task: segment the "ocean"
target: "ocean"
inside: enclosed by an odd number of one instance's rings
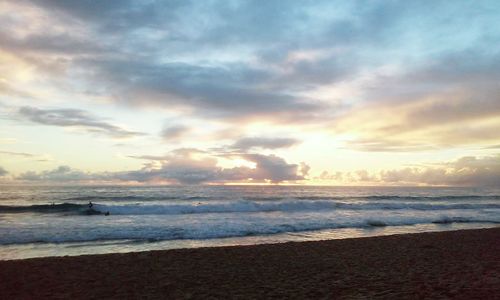
[[[0,186],[0,259],[18,259],[34,257],[93,254],[181,248],[289,242],[360,237],[392,234],[493,227],[500,225],[500,188],[390,187],[327,187],[305,186],[152,186],[145,187],[101,186],[53,187]]]

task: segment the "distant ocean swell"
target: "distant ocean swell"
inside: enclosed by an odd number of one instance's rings
[[[433,200],[437,201],[460,200],[500,200],[500,195],[490,195],[486,196],[470,195],[430,196],[406,196],[384,195],[374,195],[370,196],[352,196],[348,197],[326,196],[306,196],[294,197],[291,199],[300,200],[382,200],[394,200],[398,201],[405,200],[410,201]],[[216,200],[216,197],[204,196],[189,196],[185,197],[169,196],[147,195],[132,195],[100,196],[86,195],[84,196],[75,196],[64,198],[63,201],[150,201],[173,200]],[[272,196],[274,197],[245,197],[239,200],[260,201],[266,201],[289,200],[292,198],[286,197]],[[233,200],[231,199],[223,199],[226,200]]]
[[[109,212],[115,215],[166,215],[189,214],[218,213],[238,213],[261,212],[272,212],[276,211],[289,212],[312,211],[345,210],[420,210],[424,211],[429,210],[433,211],[440,210],[465,210],[500,209],[500,203],[432,203],[428,201],[423,203],[413,202],[368,202],[347,202],[320,200],[310,200],[250,201],[241,200],[237,201],[207,201],[201,202],[195,201],[191,201],[184,203],[172,203],[166,202],[158,204],[120,204],[112,203],[106,204],[94,203],[92,209],[96,212]],[[16,206],[0,205],[0,213],[4,214],[17,213],[54,213],[77,214],[86,214],[88,210],[88,204],[62,203],[60,204],[39,204],[27,206]]]

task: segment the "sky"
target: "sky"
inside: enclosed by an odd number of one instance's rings
[[[211,1],[35,1],[0,1],[0,179],[0,183],[41,184],[261,184],[500,186],[500,3],[496,1]]]

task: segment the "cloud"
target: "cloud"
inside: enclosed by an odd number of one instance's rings
[[[172,126],[163,128],[160,134],[161,137],[166,140],[175,140],[180,138],[192,130],[188,127],[183,125],[176,125]]]
[[[431,145],[420,142],[408,141],[392,140],[388,138],[370,139],[369,138],[365,139],[361,138],[346,142],[345,148],[359,151],[374,152],[411,152],[429,150],[433,150],[437,148]]]
[[[196,145],[222,140],[238,139],[223,150],[232,155],[256,151],[292,147],[300,142],[279,136],[259,137],[270,132],[294,132],[293,137],[310,136],[311,128],[321,136],[326,131],[336,136],[331,140],[344,140],[346,149],[373,152],[405,152],[432,151],[470,145],[480,148],[499,144],[500,112],[499,102],[500,52],[493,46],[500,41],[499,7],[493,0],[475,3],[440,1],[429,3],[404,1],[370,2],[295,1],[291,3],[270,0],[263,3],[248,1],[125,1],[118,3],[111,1],[22,1],[7,2],[0,7],[0,73],[0,101],[18,101],[24,105],[72,98],[76,107],[94,105],[96,113],[100,108],[91,94],[105,100],[107,108],[119,105],[132,109],[147,108],[152,121],[162,113],[173,114],[180,119],[179,124],[206,124],[201,133],[190,137]],[[278,158],[253,158],[260,172],[243,167],[223,171],[209,159],[198,161],[195,154],[178,159],[186,166],[186,173],[182,175],[183,166],[174,164],[173,153],[166,156],[133,156],[154,161],[155,165],[136,172],[148,179],[156,177],[183,182],[210,182],[227,178],[258,178],[268,180],[305,176],[308,167],[286,163],[280,164]],[[38,124],[63,127],[114,137],[135,137],[143,134],[83,110],[65,109],[47,109],[25,106],[16,113],[22,119]],[[161,132],[161,136],[171,141],[185,136],[192,127],[172,125]],[[210,136],[209,130],[228,127],[233,135]],[[344,178],[369,179],[371,174],[352,172]],[[158,170],[163,165],[174,171]]]
[[[500,185],[500,154],[496,155],[480,157],[468,156],[460,158],[454,161],[440,163],[433,166],[410,167],[398,169],[380,171],[379,173],[371,173],[365,170],[361,170],[354,172],[342,172],[330,173],[325,171],[316,179],[329,181],[333,180],[339,183],[350,183],[369,182],[375,184],[406,185],[434,185],[457,186],[474,186],[479,187],[486,186],[496,187]]]
[[[126,157],[137,159],[146,160],[159,161],[163,161],[168,160],[168,156],[148,155],[129,155]]]
[[[326,107],[319,102],[303,96],[299,97],[286,92],[263,87],[258,88],[254,87],[263,83],[272,75],[266,70],[261,70],[240,64],[227,64],[223,66],[207,66],[198,64],[178,63],[170,63],[154,64],[147,61],[135,61],[128,58],[119,60],[114,59],[102,60],[85,60],[81,62],[85,69],[93,74],[97,80],[96,85],[104,85],[104,89],[113,89],[117,94],[112,98],[124,104],[144,105],[175,108],[180,110],[188,108],[200,116],[207,118],[229,118],[244,117],[249,118],[258,116],[265,119],[278,120],[289,120],[296,117],[306,119],[320,113]]]
[[[9,172],[2,167],[0,167],[0,177],[2,177],[8,174]]]
[[[327,180],[342,181],[344,176],[343,172],[340,172],[338,171],[334,173],[329,173],[328,171],[324,171],[316,178],[314,179]]]
[[[297,118],[309,120],[323,113],[328,107],[316,100],[294,93],[302,82],[328,78],[328,74],[344,73],[345,66],[338,68],[336,63],[304,61],[293,64],[297,71],[284,73],[249,61],[257,50],[253,48],[271,38],[270,31],[288,32],[299,19],[292,17],[306,12],[297,6],[284,6],[279,3],[252,5],[244,2],[208,4],[200,4],[196,2],[146,3],[124,3],[120,5],[82,4],[71,6],[51,1],[43,2],[34,1],[30,4],[41,8],[42,16],[36,16],[44,25],[51,18],[60,30],[56,33],[38,32],[35,28],[23,35],[15,34],[4,37],[4,45],[10,52],[23,52],[23,59],[34,65],[49,60],[57,64],[65,62],[63,69],[72,74],[78,74],[78,86],[87,85],[104,92],[113,100],[123,104],[156,106],[190,111],[204,118],[262,118],[275,121],[285,121]],[[248,45],[246,58],[221,60],[215,57],[234,56],[234,47],[221,48],[223,44],[234,45]],[[270,25],[266,30],[255,30],[263,24],[255,22],[256,18]],[[250,35],[247,41],[238,38],[246,31]],[[65,31],[64,22],[71,23],[71,28]],[[227,17],[235,20],[228,24]],[[28,6],[27,1],[19,5]],[[290,13],[280,13],[284,9]],[[67,79],[64,75],[59,81]],[[296,31],[306,32],[301,28]],[[143,55],[136,55],[139,50]]]
[[[366,184],[371,184],[381,181],[376,174],[371,174],[366,170],[358,170],[349,172],[344,172],[336,171],[331,173],[327,171],[323,171],[320,175],[314,178],[314,179],[322,181],[333,181],[337,183],[346,184],[355,184],[359,183]]]
[[[500,127],[500,89],[495,79],[500,77],[500,63],[498,51],[464,50],[444,54],[422,66],[388,75],[381,75],[371,82],[369,90],[361,88],[364,100],[336,119],[332,126],[335,134],[348,133],[357,137],[347,143],[346,147],[364,151],[421,151],[473,144],[486,146],[500,142],[497,132]]]
[[[29,158],[36,157],[37,155],[29,153],[21,152],[4,151],[0,151],[0,154],[2,154],[14,156],[26,157]]]
[[[79,181],[92,180],[102,179],[103,175],[88,173],[82,171],[73,169],[68,166],[60,166],[55,169],[39,172],[30,171],[23,173],[16,177],[17,180],[30,181],[40,181],[63,182]]]
[[[370,102],[393,96],[412,91],[424,94],[429,90],[436,90],[456,79],[455,74],[468,74],[485,71],[496,54],[476,51],[498,40],[497,23],[498,8],[487,1],[477,4],[437,2],[432,5],[402,2],[379,2],[367,3],[355,1],[340,3],[326,1],[283,3],[279,1],[268,1],[264,4],[247,1],[217,1],[206,3],[191,1],[101,3],[84,1],[70,5],[61,1],[20,1],[8,6],[3,13],[5,33],[1,37],[3,48],[15,54],[22,53],[25,60],[32,64],[38,65],[48,61],[63,68],[75,79],[77,87],[85,86],[100,91],[114,101],[126,105],[153,106],[182,111],[202,118],[225,119],[247,118],[287,123],[297,120],[318,123],[333,119],[338,111],[337,99],[319,100],[311,95],[315,88],[347,82],[385,66],[399,66],[410,73],[419,69],[423,76],[409,75],[401,81],[393,78],[377,87],[363,86],[364,100]],[[427,61],[443,63],[426,73]],[[20,18],[9,17],[11,10],[24,12]],[[462,62],[476,62],[478,55],[481,59],[477,67]],[[29,20],[35,20],[38,26],[24,26]],[[472,20],[470,26],[463,27],[463,19]],[[67,79],[65,75],[58,79],[48,76],[58,83]],[[489,71],[493,76],[495,67],[489,67]]]
[[[295,145],[301,142],[297,139],[289,138],[280,138],[258,137],[245,137],[239,139],[232,145],[229,147],[236,149],[244,151],[254,148],[270,149],[287,148]]]
[[[18,37],[4,33],[0,33],[0,43],[2,44],[2,48],[14,52],[24,52],[29,55],[31,53],[54,55],[52,54],[70,54],[74,55],[81,54],[96,54],[105,50],[106,49],[100,47],[92,41],[83,39],[82,37],[76,38],[70,34],[66,33],[56,34],[44,32],[45,33],[36,33],[21,37]]]
[[[299,173],[305,180],[308,175],[309,175],[309,171],[311,170],[311,167],[307,164],[305,162],[301,162],[299,166]]]
[[[43,155],[28,153],[24,152],[4,151],[0,151],[0,154],[23,158],[30,159],[34,161],[41,162],[48,162],[53,160],[50,155],[45,154]]]
[[[26,172],[14,177],[14,179],[29,182],[71,182],[75,183],[98,182],[117,183],[121,182],[160,183],[200,184],[207,183],[242,182],[251,183],[266,182],[270,183],[291,182],[304,182],[307,178],[310,168],[306,163],[294,164],[287,163],[284,159],[274,155],[246,154],[235,156],[254,163],[256,168],[244,167],[222,168],[217,165],[217,159],[204,152],[193,149],[181,149],[166,155],[156,163],[146,163],[142,169],[133,171],[92,173],[73,169],[67,166],[61,166],[55,169],[39,172]],[[422,166],[380,171],[376,173],[365,170],[359,170],[351,172],[337,172],[331,173],[324,171],[314,180],[333,181],[339,184],[360,184],[405,185],[459,186],[494,187],[500,185],[500,154],[496,155],[480,157],[469,156],[463,157],[454,161],[439,163],[432,166]],[[0,176],[5,176],[7,172],[0,168]],[[143,156],[146,160],[159,158]]]
[[[46,110],[27,106],[19,108],[17,114],[23,119],[36,123],[45,125],[77,128],[82,129],[88,132],[102,134],[116,138],[127,138],[141,136],[145,133],[130,131],[102,120],[91,115],[87,111],[76,109],[48,109]]]
[[[252,178],[259,181],[266,180],[276,183],[283,181],[296,181],[305,179],[305,176],[299,174],[301,170],[297,164],[288,164],[284,159],[274,155],[248,154],[242,154],[240,157],[256,164],[256,168],[247,170],[247,174],[243,174],[248,178]],[[307,176],[307,167],[304,170],[306,174]]]
[[[129,157],[151,161],[154,163],[146,163],[142,169],[132,171],[91,173],[73,169],[67,166],[61,166],[55,169],[39,172],[25,172],[16,177],[16,180],[46,182],[56,181],[81,183],[90,182],[129,182],[152,183],[193,184],[237,182],[250,182],[257,183],[262,182],[275,183],[305,180],[310,168],[307,164],[303,163],[299,165],[287,163],[284,159],[273,155],[247,154],[236,156],[254,163],[256,168],[244,167],[222,168],[217,165],[217,159],[206,152],[195,149],[184,148],[175,150],[163,156],[152,156],[146,155]]]
[[[217,166],[217,159],[204,154],[206,153],[197,149],[185,148],[177,149],[163,156],[140,155],[136,156],[128,156],[132,158],[154,161],[160,163],[152,164],[147,164],[140,170],[130,171],[118,173],[114,175],[117,179],[122,180],[142,182],[163,181],[168,181],[173,183],[188,184],[199,184],[204,182],[216,180],[217,174],[220,170]]]
[[[244,167],[224,168],[218,167],[216,158],[205,152],[194,149],[178,149],[164,156],[133,156],[133,158],[138,158],[150,160],[161,161],[161,168],[146,168],[142,170],[122,173],[118,177],[125,180],[148,181],[162,179],[176,182],[184,184],[197,184],[207,182],[232,182],[236,181],[247,182],[268,182],[277,183],[285,181],[291,181],[304,180],[309,170],[309,166],[305,164],[298,165],[294,164],[289,164],[283,159],[274,155],[246,154],[242,154],[232,155],[233,158],[240,158],[255,163],[255,168]]]
[[[20,90],[19,89],[12,86],[6,82],[0,79],[0,95],[4,95],[16,97],[29,98],[36,98],[35,96],[30,93],[26,91]]]

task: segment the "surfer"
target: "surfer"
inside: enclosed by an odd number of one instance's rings
[[[89,209],[92,209],[93,205],[93,204],[90,200],[88,204]]]

